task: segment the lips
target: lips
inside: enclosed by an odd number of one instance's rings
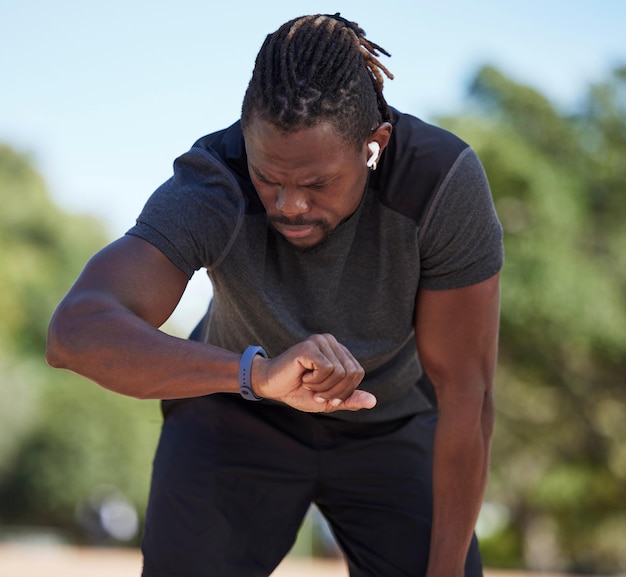
[[[300,248],[310,248],[325,240],[332,230],[328,222],[322,219],[313,219],[300,215],[294,218],[288,218],[281,214],[268,217],[272,227],[288,241],[293,245]]]
[[[288,239],[301,239],[307,237],[312,234],[315,228],[315,224],[297,225],[291,225],[279,223],[273,223],[276,229],[284,236]]]

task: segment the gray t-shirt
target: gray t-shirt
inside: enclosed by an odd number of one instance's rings
[[[272,358],[313,333],[331,333],[352,352],[367,372],[360,388],[374,392],[379,404],[369,411],[331,413],[328,417],[356,421],[381,422],[432,409],[432,392],[422,374],[414,339],[415,302],[418,289],[443,290],[475,284],[497,273],[503,263],[502,234],[482,166],[470,147],[452,134],[396,111],[391,140],[369,182],[358,210],[337,228],[321,246],[305,251],[295,248],[269,226],[263,207],[248,176],[243,139],[239,123],[202,139],[174,162],[174,176],[159,188],[148,201],[135,226],[128,232],[152,243],[188,276],[205,266],[215,292],[204,324],[204,341],[240,353],[250,344],[262,345]]]

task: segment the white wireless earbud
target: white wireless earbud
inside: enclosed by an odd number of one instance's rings
[[[372,154],[367,161],[366,166],[372,170],[376,170],[377,164],[378,159],[380,154],[380,146],[377,141],[373,141],[367,145]]]

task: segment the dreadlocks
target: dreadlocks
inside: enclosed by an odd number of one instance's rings
[[[365,32],[355,23],[337,15],[317,15],[305,16],[289,21],[267,37],[258,54],[253,74],[244,98],[242,110],[242,123],[244,131],[254,117],[258,117],[287,132],[312,126],[322,121],[329,121],[347,141],[360,144],[381,121],[391,121],[391,112],[383,96],[384,75],[392,80],[393,76],[378,59],[380,53],[390,56],[383,48],[365,38]]]

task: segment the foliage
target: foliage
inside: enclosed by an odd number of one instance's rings
[[[0,217],[0,269],[3,281],[0,285],[0,311],[3,321],[0,327],[0,348],[18,353],[31,353],[44,348],[47,323],[51,312],[88,257],[105,243],[102,228],[94,217],[64,214],[50,200],[43,179],[34,168],[32,162],[26,155],[18,153],[5,145],[0,145],[0,199],[2,206]]]
[[[31,158],[6,146],[0,146],[0,198],[3,209],[0,213],[0,319],[0,389],[3,401],[0,405],[0,524],[56,527],[64,532],[84,539],[76,517],[76,506],[88,502],[103,483],[117,488],[142,512],[145,506],[150,465],[160,421],[156,403],[145,403],[113,395],[69,372],[54,371],[45,365],[44,352],[47,323],[54,308],[77,276],[86,261],[106,241],[102,228],[95,218],[64,213],[50,201],[43,179],[34,168]]]
[[[491,67],[482,68],[471,85],[468,113],[440,121],[473,145],[482,160],[491,183],[498,212],[504,227],[507,258],[502,276],[502,330],[492,477],[487,498],[494,512],[506,512],[482,542],[486,565],[582,572],[626,571],[626,386],[626,228],[622,225],[626,199],[626,69],[617,69],[606,82],[591,87],[576,113],[564,113],[534,89],[516,83]],[[0,403],[0,524],[51,525],[82,539],[95,538],[76,520],[112,486],[125,495],[139,511],[144,511],[151,460],[160,422],[157,404],[116,396],[72,374],[48,369],[42,361],[46,326],[53,309],[91,254],[106,242],[96,220],[63,212],[50,201],[43,180],[28,157],[5,146],[0,147],[0,272],[0,391],[5,402]]]
[[[592,87],[578,114],[565,115],[534,89],[515,83],[491,67],[483,67],[476,76],[470,90],[472,114],[444,120],[445,125],[468,140],[478,152],[490,180],[497,209],[505,231],[506,262],[502,277],[502,317],[500,365],[497,390],[498,416],[489,499],[507,505],[510,520],[498,538],[491,536],[486,550],[487,562],[545,570],[616,571],[626,569],[626,550],[623,545],[626,526],[626,232],[623,225],[626,183],[626,70],[617,70],[606,83]],[[510,551],[512,556],[502,560],[501,550]]]
[[[36,420],[22,440],[19,451],[13,456],[9,470],[5,470],[0,487],[3,522],[11,524],[41,525],[60,528],[74,540],[84,540],[89,538],[77,515],[80,507],[87,506],[104,488],[114,488],[134,505],[138,512],[143,513],[147,503],[150,469],[160,422],[158,405],[114,395],[70,373],[60,372],[48,375],[40,387]],[[106,536],[98,534],[97,538],[102,539]]]

